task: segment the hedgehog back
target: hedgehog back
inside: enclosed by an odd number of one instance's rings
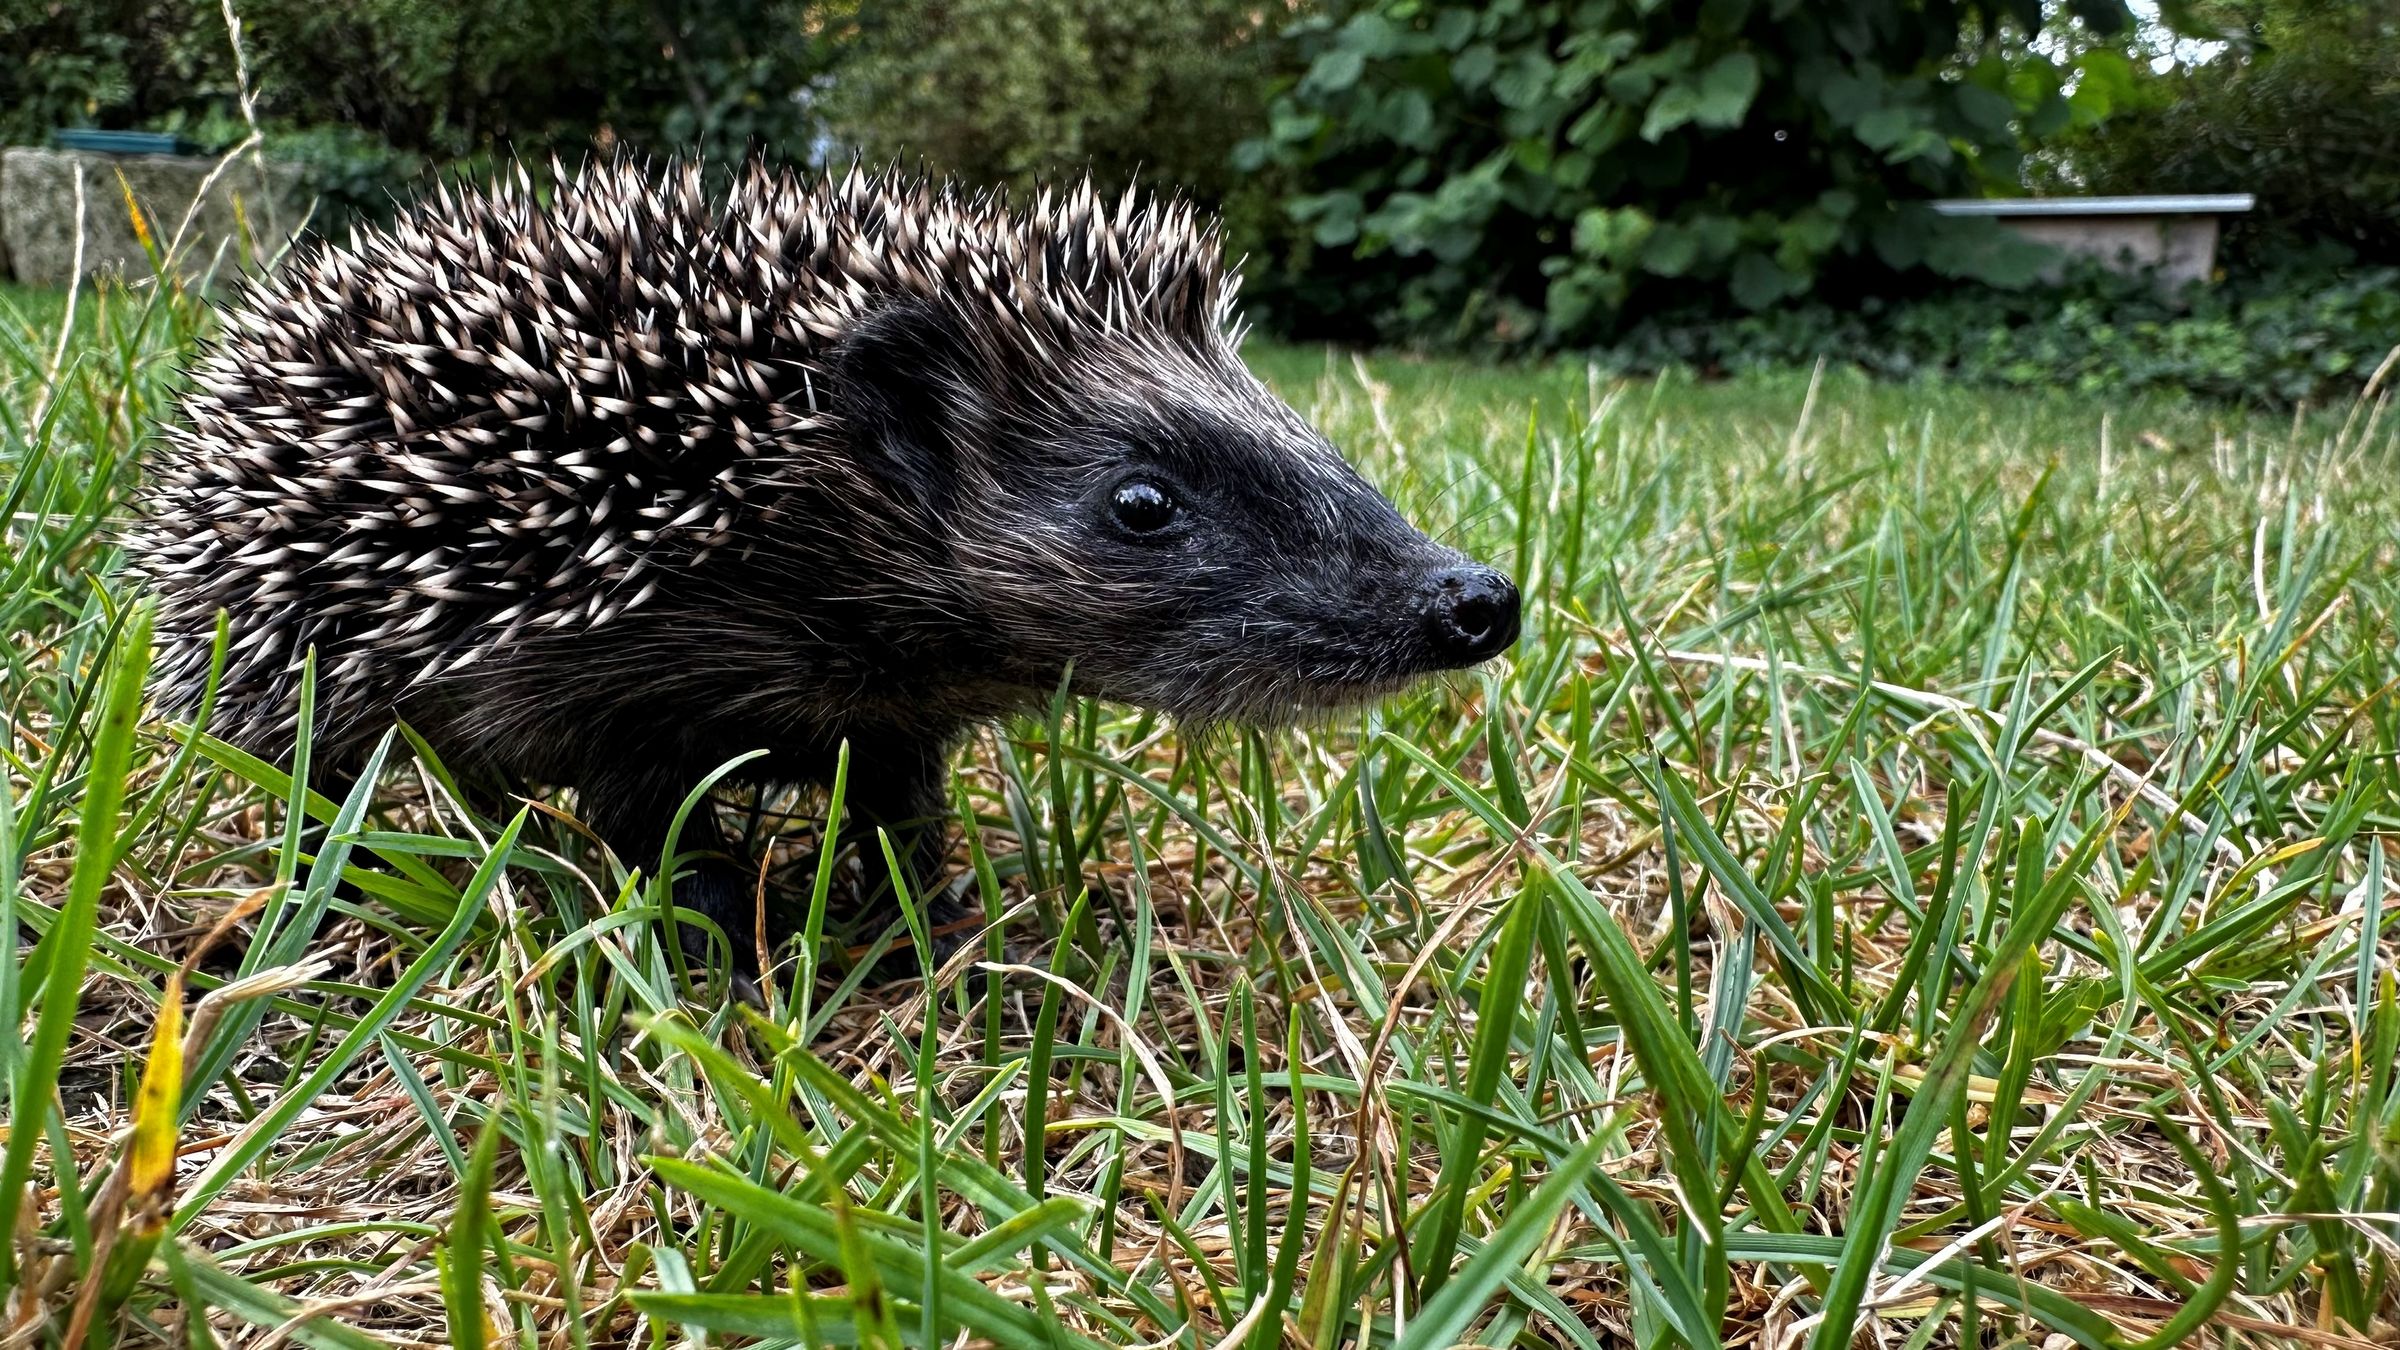
[[[690,165],[656,172],[623,163],[562,177],[546,204],[523,172],[485,191],[443,190],[384,229],[308,250],[232,304],[152,462],[142,521],[127,541],[130,566],[161,596],[161,701],[186,712],[199,701],[220,609],[233,629],[214,730],[265,755],[289,751],[305,654],[316,651],[318,730],[334,740],[370,734],[410,688],[455,676],[530,639],[602,629],[739,544],[762,513],[858,511],[880,489],[849,452],[826,374],[830,353],[861,318],[897,295],[935,299],[976,318],[1029,370],[1071,347],[1075,329],[1125,329],[1220,344],[1231,289],[1221,283],[1213,238],[1181,204],[1106,211],[1085,188],[1026,212],[900,174],[808,179],[752,167],[718,200]]]

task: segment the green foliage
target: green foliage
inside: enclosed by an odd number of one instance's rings
[[[43,144],[53,128],[91,126],[126,127],[146,125],[185,106],[232,101],[231,62],[222,20],[212,7],[178,0],[0,0],[0,107],[0,144]]]
[[[1267,295],[1296,328],[1558,343],[1586,340],[1631,315],[1701,293],[1751,311],[1897,269],[2013,285],[2031,277],[2037,254],[1984,221],[1939,218],[1918,203],[2015,176],[2022,139],[2064,126],[2074,117],[2063,69],[2028,43],[2043,6],[1881,0],[1840,6],[1717,0],[1693,8],[1638,0],[1508,0],[1479,6],[1420,0],[1361,0],[1346,11],[1306,17],[1291,29],[1306,72],[1273,101],[1267,133],[1240,148],[1244,166],[1279,166],[1302,182],[1288,209],[1299,230],[1271,265]],[[2124,9],[2109,0],[2072,8],[2103,28],[2123,23]]]
[[[437,163],[471,170],[512,154],[533,160],[619,146],[732,157],[754,144],[799,159],[816,143],[819,125],[808,96],[824,62],[813,7],[802,0],[611,0],[564,6],[544,0],[243,0],[238,6],[255,112],[274,150],[306,162],[335,214],[384,208],[386,196]],[[65,125],[173,129],[219,149],[247,133],[234,52],[219,5],[178,0],[108,0],[62,5],[46,0],[0,0],[0,119],[0,142],[38,144]]]
[[[2091,68],[2117,84],[2112,115],[2079,128],[2035,163],[2036,188],[2103,193],[2250,192],[2260,198],[2257,211],[2231,221],[2225,246],[2232,266],[2271,266],[2294,252],[2330,241],[2368,262],[2400,263],[2400,93],[2400,9],[2383,0],[2265,0],[2213,7],[2215,21],[2187,20],[2236,39],[2236,45],[2211,59],[2157,73],[2110,50],[2090,53]]]
[[[2400,268],[2357,267],[2338,271],[2282,271],[2164,296],[2146,279],[2083,270],[2063,285],[2014,291],[1969,286],[1898,304],[1871,298],[1850,306],[1811,302],[1738,318],[1695,312],[1646,320],[1598,350],[1596,359],[1616,369],[1651,370],[1680,366],[1723,372],[1776,369],[1827,358],[1895,379],[1938,373],[1980,384],[2107,393],[2141,388],[2280,407],[2353,395],[2400,342]]]
[[[815,162],[845,154],[919,162],[977,184],[1024,185],[1089,170],[1105,184],[1170,183],[1229,210],[1238,246],[1272,210],[1272,180],[1234,174],[1230,149],[1262,122],[1264,96],[1287,52],[1245,0],[921,0],[875,5],[789,0],[598,0],[570,6],[543,0],[242,0],[243,44],[269,152],[303,161],[322,199],[320,224],[379,213],[433,167],[478,174],[513,155],[534,161],[625,147],[733,161],[755,147],[788,161]],[[61,126],[156,127],[220,150],[248,134],[232,49],[218,5],[180,0],[0,0],[0,49],[26,58],[0,64],[0,142],[39,143]]]
[[[273,157],[298,163],[317,198],[311,228],[331,233],[350,220],[375,219],[388,214],[394,197],[422,179],[433,161],[423,153],[398,149],[378,136],[350,128],[327,126],[269,133],[265,150]],[[238,132],[207,143],[228,145],[239,141]]]
[[[1279,54],[1249,0],[904,0],[861,7],[831,34],[841,58],[825,102],[830,123],[870,160],[918,160],[974,183],[1022,186],[1087,170],[1111,186],[1142,179],[1179,185],[1213,201],[1224,198],[1234,186],[1229,159],[1232,146],[1260,120],[1267,81]]]

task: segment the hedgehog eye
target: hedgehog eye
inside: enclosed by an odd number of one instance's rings
[[[1159,485],[1144,479],[1132,479],[1121,484],[1115,489],[1110,502],[1111,515],[1118,526],[1130,533],[1139,535],[1156,533],[1173,523],[1179,510],[1177,502]]]

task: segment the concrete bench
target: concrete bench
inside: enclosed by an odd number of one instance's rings
[[[2164,285],[2175,286],[2212,276],[2222,216],[2249,212],[2256,202],[2252,194],[1959,199],[1935,201],[1932,209],[1946,216],[1993,218],[2022,238],[2052,247],[2061,255],[2044,276],[2055,282],[2069,257],[2089,257],[2124,273],[2152,269]]]

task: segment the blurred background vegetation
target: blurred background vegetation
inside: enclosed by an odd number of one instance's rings
[[[1565,349],[1626,369],[1740,370],[1833,356],[1888,375],[1938,369],[1998,383],[2168,388],[2280,404],[2353,392],[2400,338],[2400,7],[2383,0],[1867,0],[1832,6],[1785,0],[889,0],[355,0],[238,0],[255,109],[272,151],[308,167],[325,229],[384,214],[434,173],[630,150],[732,159],[752,147],[799,164],[908,159],[977,184],[1022,185],[1088,170],[1105,184],[1175,184],[1224,211],[1257,317],[1287,337],[1511,354]],[[198,0],[0,0],[0,110],[0,143],[41,144],[56,127],[169,130],[222,149],[248,130],[221,7]],[[2214,284],[2180,294],[2088,272],[2037,285],[2038,255],[1986,221],[1935,216],[1931,198],[2025,193],[2255,192],[2261,207],[2230,232]]]

